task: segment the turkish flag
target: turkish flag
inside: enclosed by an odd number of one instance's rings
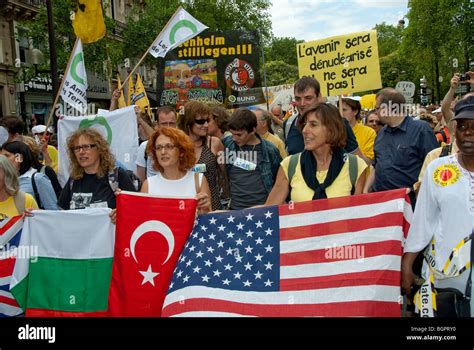
[[[140,194],[129,192],[121,192],[117,197],[117,212],[116,235],[112,279],[109,296],[109,315],[116,317],[160,317],[162,306],[175,266],[194,225],[197,203],[196,199],[180,199],[160,198],[146,194]]]

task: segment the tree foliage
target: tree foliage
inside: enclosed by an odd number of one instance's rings
[[[437,1],[425,0],[411,0],[408,4],[409,11],[406,16],[409,24],[405,27],[388,25],[384,23],[377,25],[380,62],[383,87],[389,86],[394,87],[398,81],[413,81],[418,87],[421,77],[426,76],[429,87],[433,93],[434,100],[441,100],[449,88],[449,83],[453,73],[467,71],[469,67],[469,57],[473,57],[472,34],[472,6],[469,0],[441,0]],[[460,65],[457,69],[453,67],[453,59],[457,59]]]
[[[155,39],[180,4],[194,17],[212,30],[259,30],[264,39],[271,36],[271,23],[268,11],[271,4],[269,0],[218,0],[214,1],[202,0],[187,0],[182,2],[177,0],[147,0],[143,8],[135,6],[127,19],[127,27],[124,33],[124,57],[135,58],[140,58]],[[153,58],[147,57],[150,63]]]
[[[298,67],[287,63],[285,61],[278,60],[274,61],[270,61],[265,64],[266,75],[267,79],[267,86],[273,86],[285,84],[291,84],[295,82],[298,78]],[[262,71],[262,83],[264,82],[263,75]]]
[[[282,61],[288,64],[293,66],[297,66],[296,44],[304,42],[303,40],[298,40],[292,37],[273,37],[271,41],[265,50],[265,61]]]
[[[73,8],[71,0],[55,0],[52,8],[53,12],[54,29],[57,57],[58,73],[63,73],[66,68],[76,37],[72,26],[71,15]],[[86,67],[90,71],[94,72],[105,78],[107,74],[107,68],[105,63],[109,57],[113,66],[121,61],[121,43],[110,36],[107,36],[95,43],[83,45]],[[48,22],[46,6],[40,6],[39,11],[34,20],[19,22],[19,40],[23,38],[28,38],[32,40],[33,47],[41,50],[44,56],[44,61],[37,69],[44,70],[49,67],[49,61],[50,51],[48,35]],[[107,33],[111,33],[115,26],[115,22],[111,19],[105,16],[105,21]],[[34,69],[31,67],[26,67],[23,72],[25,80],[34,76]]]
[[[408,58],[408,66],[412,67],[414,81],[419,81],[422,76],[426,76],[429,85],[435,93],[438,87],[440,92],[435,95],[436,100],[441,100],[449,87],[449,81],[455,71],[462,72],[469,68],[469,56],[472,57],[472,27],[466,24],[472,21],[472,13],[467,10],[472,7],[469,0],[441,0],[437,1],[423,0],[411,0],[408,5],[409,9],[407,16],[409,23],[404,32],[403,40],[398,54]],[[455,69],[452,62],[455,57],[459,61],[459,67]]]

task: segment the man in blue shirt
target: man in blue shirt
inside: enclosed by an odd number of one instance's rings
[[[295,82],[294,87],[295,103],[298,113],[296,113],[291,116],[285,121],[283,126],[287,149],[289,155],[295,154],[304,151],[304,140],[302,135],[297,126],[298,117],[303,114],[308,109],[319,103],[324,102],[320,89],[320,84],[315,78],[304,76]],[[347,120],[343,119],[347,135],[347,143],[345,149],[347,152],[359,155],[363,155],[358,148],[357,140]]]
[[[374,147],[375,159],[374,158],[375,171],[372,191],[380,191],[403,188],[411,188],[417,180],[426,155],[432,150],[438,147],[438,143],[433,131],[427,123],[407,116],[408,113],[403,95],[393,88],[385,88],[378,93],[376,99],[376,107],[380,120],[386,125],[377,136]],[[414,194],[410,197],[414,202]]]

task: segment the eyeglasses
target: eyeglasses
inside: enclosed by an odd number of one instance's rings
[[[171,144],[166,144],[164,145],[156,145],[153,149],[156,151],[160,152],[164,149],[167,153],[168,152],[172,150],[178,146]]]
[[[159,123],[160,127],[172,127],[176,126],[176,122],[161,122]]]
[[[205,119],[195,119],[194,122],[195,123],[199,125],[203,125],[207,122],[208,124],[210,120],[209,118]]]
[[[75,153],[79,153],[82,150],[86,151],[90,151],[93,147],[96,147],[96,144],[83,144],[85,145],[75,146],[71,148]]]

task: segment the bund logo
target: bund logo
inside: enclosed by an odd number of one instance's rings
[[[237,91],[245,91],[251,88],[255,81],[255,73],[253,67],[247,62],[243,60],[236,58],[232,62],[228,64],[225,70],[225,79],[227,84],[232,90]]]

